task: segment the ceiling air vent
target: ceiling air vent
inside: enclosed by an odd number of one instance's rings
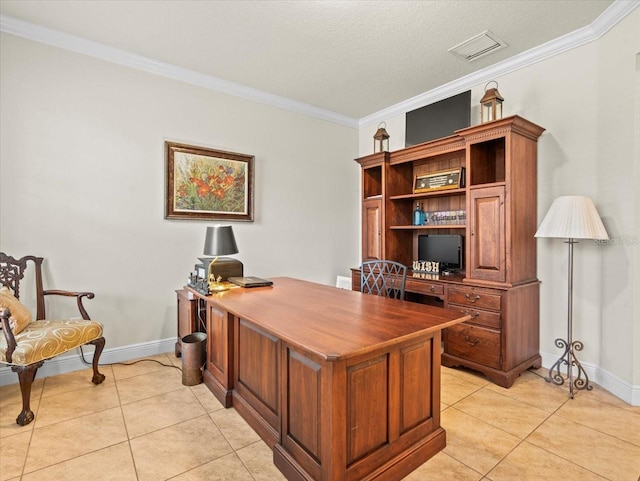
[[[485,31],[449,49],[448,51],[465,59],[469,62],[471,62],[483,56],[507,46],[505,42],[499,39],[496,35],[489,31]]]

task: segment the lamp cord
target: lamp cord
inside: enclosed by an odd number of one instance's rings
[[[161,366],[174,368],[180,371],[182,371],[181,367],[170,364],[166,364],[154,359],[145,358],[126,363],[124,362],[103,363],[99,363],[98,366],[104,366],[119,365],[130,366],[145,361],[154,362],[161,365]],[[92,364],[86,360],[84,356],[84,352],[82,348],[84,346],[79,346],[80,352],[80,356],[83,363],[88,366],[92,366]]]

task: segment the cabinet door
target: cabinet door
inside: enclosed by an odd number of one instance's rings
[[[469,197],[469,218],[470,234],[469,257],[467,265],[467,277],[474,279],[505,282],[506,278],[505,210],[505,192],[504,185],[484,188],[471,189]]]
[[[382,220],[381,199],[368,199],[363,202],[363,207],[362,254],[363,260],[369,260],[382,259]]]

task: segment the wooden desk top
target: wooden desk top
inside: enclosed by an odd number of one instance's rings
[[[470,319],[454,311],[420,304],[375,296],[296,279],[283,277],[273,279],[273,287],[237,288],[208,296],[204,296],[192,290],[195,295],[217,303],[226,310],[251,322],[290,344],[298,346],[327,360],[338,361],[379,349],[433,332]]]

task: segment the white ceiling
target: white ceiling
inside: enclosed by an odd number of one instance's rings
[[[612,0],[494,0],[278,1],[105,0],[0,0],[0,14],[93,41],[111,47],[339,114],[348,118],[360,119],[589,25],[612,4]],[[488,29],[509,46],[470,63],[448,52],[450,48]]]

